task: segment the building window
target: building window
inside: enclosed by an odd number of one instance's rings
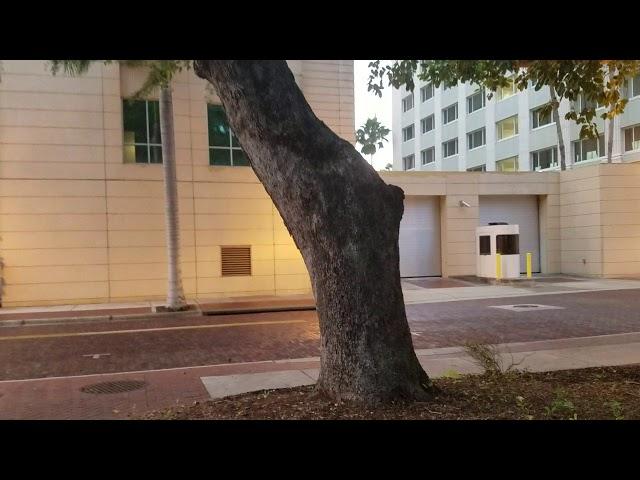
[[[123,99],[123,129],[124,163],[147,163],[162,164],[162,151],[160,125],[159,102],[157,101]]]
[[[450,140],[442,144],[443,148],[443,158],[444,158],[458,154],[458,139],[456,138],[451,140]]]
[[[484,164],[482,165],[481,165],[473,167],[467,169],[467,172],[486,172],[486,165]]]
[[[209,164],[220,166],[248,166],[249,163],[245,154],[241,148],[236,137],[230,129],[225,113],[220,105],[207,104],[208,123],[209,145]]]
[[[519,234],[505,234],[503,235],[496,235],[496,253],[503,255],[514,255],[519,254]]]
[[[542,150],[537,151],[531,153],[532,164],[532,168],[534,171],[547,169],[558,166],[557,150],[556,146]]]
[[[518,134],[518,116],[516,115],[511,117],[510,117],[496,123],[497,131],[497,139],[501,140],[512,137]]]
[[[468,151],[479,147],[485,145],[486,141],[486,130],[483,126],[483,128],[477,130],[473,132],[467,134]]]
[[[402,99],[402,112],[406,112],[412,109],[414,105],[414,97],[412,92],[411,94],[407,96]]]
[[[544,110],[545,106],[532,111],[532,130],[552,123],[552,114],[551,109]]]
[[[636,125],[638,126],[631,127],[624,130],[625,152],[636,150],[640,150],[640,125]]]
[[[434,89],[433,84],[434,83],[430,82],[428,84],[424,86],[420,89],[421,97],[421,102],[424,102],[432,98],[434,94]]]
[[[508,79],[508,85],[503,87],[498,87],[496,94],[498,101],[508,98],[515,95],[517,91],[513,76]]]
[[[479,236],[479,254],[482,255],[489,255],[491,254],[490,247],[490,236],[488,235],[481,235],[483,236]]]
[[[432,147],[421,151],[421,160],[423,165],[426,165],[435,162],[435,147]]]
[[[414,153],[410,155],[405,157],[403,157],[403,166],[404,170],[409,170],[414,168],[415,166],[415,158]]]
[[[513,172],[518,171],[519,166],[518,163],[518,156],[513,156],[515,157],[511,157],[496,161],[496,172]]]
[[[411,124],[411,125],[402,129],[403,138],[403,142],[405,142],[414,138],[415,134],[414,124]]]
[[[484,107],[485,107],[485,103],[486,97],[484,88],[481,88],[480,90],[467,98],[467,113],[471,113],[476,111]]]
[[[451,122],[457,119],[458,117],[458,106],[457,102],[447,107],[442,110],[443,118],[443,124],[446,124]]]
[[[434,129],[434,114],[431,114],[421,120],[421,126],[422,132],[423,134],[428,132]]]
[[[600,134],[597,139],[585,139],[572,142],[574,157],[574,162],[576,163],[584,161],[596,159],[605,156],[605,143],[604,134]]]
[[[640,73],[634,77],[629,79],[628,78],[626,90],[626,97],[629,98],[640,96]]]

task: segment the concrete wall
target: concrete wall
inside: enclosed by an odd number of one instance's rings
[[[640,277],[640,164],[631,163],[618,165],[602,164],[561,173],[561,221],[562,271],[568,273],[609,277]]]
[[[406,195],[425,195],[440,196],[442,271],[442,276],[476,275],[475,231],[479,221],[479,197],[483,195],[537,195],[541,199],[540,208],[541,248],[541,272],[546,273],[559,273],[560,245],[556,238],[559,232],[559,195],[558,174],[554,172],[523,172],[511,173],[467,172],[381,172],[382,177],[386,182],[402,187]],[[465,201],[470,207],[460,207],[460,201]]]
[[[161,164],[123,164],[122,99],[134,92],[144,78],[144,72],[97,64],[83,77],[50,76],[43,61],[4,61],[0,88],[0,253],[3,280],[2,305],[8,306],[117,301],[165,298],[166,284],[163,201],[163,173]],[[209,165],[206,102],[217,103],[217,98],[205,89],[205,82],[187,71],[174,78],[173,89],[177,168],[180,209],[182,274],[186,296],[207,298],[228,295],[308,293],[310,285],[305,266],[273,204],[249,167],[214,167]],[[303,61],[288,61],[296,79],[318,117],[342,137],[354,143],[353,61]],[[252,245],[252,277],[220,277],[219,247],[226,244]]]

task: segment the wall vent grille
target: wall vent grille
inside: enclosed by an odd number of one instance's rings
[[[221,246],[221,260],[222,276],[251,276],[251,246]]]

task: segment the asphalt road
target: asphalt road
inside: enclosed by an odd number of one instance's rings
[[[310,357],[319,355],[319,331],[315,311],[211,316],[187,316],[40,326],[0,327],[0,380],[7,380],[159,369],[190,366]],[[431,348],[461,345],[466,341],[505,342],[544,340],[640,331],[640,290],[621,290],[421,304],[406,306],[415,348]],[[491,307],[511,304],[542,304],[563,308],[551,310],[512,312]]]

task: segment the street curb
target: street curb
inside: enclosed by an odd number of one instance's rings
[[[291,311],[316,311],[316,304],[312,305],[306,305],[270,307],[244,307],[224,309],[226,308],[202,310],[201,313],[204,316],[226,315],[241,314],[263,313]]]
[[[142,319],[153,319],[159,317],[195,315],[202,315],[202,312],[198,309],[181,312],[151,312],[138,314],[112,315],[106,315],[63,317],[59,317],[32,319],[0,320],[0,327],[35,325],[44,325],[67,324],[82,323],[104,321],[118,321]]]
[[[143,319],[152,320],[157,318],[183,316],[210,316],[276,312],[297,311],[312,311],[316,310],[316,305],[302,305],[270,307],[250,307],[228,308],[218,308],[203,310],[201,305],[195,303],[194,309],[190,310],[175,312],[151,312],[136,314],[124,314],[63,317],[58,317],[31,319],[24,319],[2,320],[0,317],[0,327],[9,327],[35,325],[73,324],[93,322],[108,321],[142,320]]]

